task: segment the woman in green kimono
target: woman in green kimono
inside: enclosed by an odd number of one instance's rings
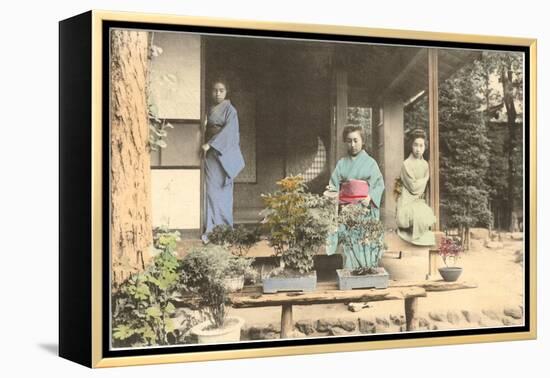
[[[340,192],[341,185],[352,180],[361,180],[368,183],[368,193],[365,197],[359,195],[354,197],[362,197],[361,202],[366,206],[370,207],[369,217],[380,218],[380,207],[385,186],[383,178],[377,163],[372,157],[368,155],[364,148],[366,140],[366,134],[363,128],[359,126],[346,126],[343,131],[343,139],[347,146],[348,155],[339,160],[331,176],[328,191],[333,193]],[[383,251],[381,250],[372,251],[373,248],[379,248],[373,245],[367,244],[360,247],[361,253],[354,253],[344,245],[344,268],[352,270],[362,267],[372,267],[382,255]],[[336,253],[338,245],[338,232],[329,235],[327,242],[327,254],[330,255]]]
[[[397,200],[396,219],[398,228],[397,233],[402,239],[415,245],[424,246],[430,246],[435,244],[435,240],[434,235],[430,228],[434,225],[436,219],[432,210],[426,203],[424,195],[429,178],[429,167],[423,156],[425,149],[426,133],[422,130],[418,129],[412,131],[410,140],[411,152],[409,156],[403,163],[400,175],[401,187],[401,192]]]

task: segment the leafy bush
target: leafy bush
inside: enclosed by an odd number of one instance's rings
[[[121,284],[117,291],[113,295],[113,336],[115,347],[137,346],[166,345],[174,343],[176,339],[176,328],[172,318],[176,310],[173,302],[180,287],[178,270],[179,262],[169,249],[165,249],[155,256],[151,265],[143,272],[135,274]],[[192,319],[188,319],[182,325],[188,329],[194,325]]]
[[[216,225],[208,235],[208,240],[214,244],[223,246],[229,249],[234,256],[246,256],[252,246],[260,240],[260,228],[253,226],[247,227],[243,225],[238,225],[234,227],[227,225]]]
[[[199,303],[213,326],[220,328],[224,325],[227,314],[225,306],[228,300],[226,287],[224,281],[230,268],[232,256],[226,249],[220,246],[213,245],[194,249],[183,258],[181,266],[182,281],[187,288],[199,298]]]
[[[160,227],[156,227],[153,231],[153,245],[156,249],[173,253],[176,252],[177,242],[181,240],[181,235],[179,231],[171,231],[165,226]]]
[[[233,257],[229,260],[229,264],[227,274],[227,276],[232,277],[237,277],[242,276],[248,273],[251,268],[252,262],[255,260],[248,258],[237,256],[238,257]]]
[[[318,248],[326,242],[326,237],[335,227],[334,205],[331,199],[311,193],[306,192],[307,188],[301,176],[289,176],[277,182],[279,189],[274,193],[266,195],[262,194],[263,200],[266,207],[262,213],[266,216],[262,222],[267,231],[269,243],[275,250],[276,256],[281,256],[281,267],[303,273],[313,270],[313,258]]]
[[[148,108],[149,130],[149,139],[148,143],[151,151],[157,151],[161,148],[166,148],[167,146],[166,139],[168,135],[167,129],[172,128],[173,130],[173,125],[168,122],[164,119],[160,119],[157,115],[157,107],[153,104],[149,104]]]
[[[384,248],[384,230],[383,223],[379,220],[370,216],[370,208],[366,205],[361,203],[343,206],[338,216],[338,221],[341,226],[338,233],[339,241],[352,251],[352,255],[356,260],[360,268],[356,269],[353,273],[358,274],[368,274],[375,273]],[[371,255],[366,259],[367,265],[366,267],[358,256],[364,252],[367,245],[372,246],[365,251]]]

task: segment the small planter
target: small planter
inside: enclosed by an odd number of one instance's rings
[[[223,282],[228,292],[235,292],[240,291],[243,289],[244,285],[244,275],[241,276],[225,278]]]
[[[440,274],[444,280],[445,281],[449,282],[453,282],[457,280],[462,273],[463,269],[462,267],[442,267],[438,269]]]
[[[303,275],[284,276],[284,274],[277,276],[267,277],[262,280],[263,287],[263,293],[272,293],[292,291],[297,291],[310,292],[315,291],[317,279],[316,271],[312,271]]]
[[[336,269],[338,280],[339,290],[348,290],[364,288],[376,288],[380,289],[387,288],[389,284],[389,275],[383,267],[377,267],[378,274],[353,275],[350,270],[344,269]]]
[[[199,324],[192,328],[190,332],[197,336],[198,342],[200,344],[226,343],[229,342],[240,342],[240,337],[241,329],[244,323],[244,319],[237,317],[228,317],[223,328],[216,328],[208,329],[211,325],[210,321],[206,321]]]

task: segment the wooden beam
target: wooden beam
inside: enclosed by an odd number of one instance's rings
[[[283,293],[269,294],[247,295],[243,296],[235,295],[231,296],[231,303],[234,308],[242,308],[272,306],[279,306],[288,304],[297,305],[325,304],[334,303],[359,302],[364,302],[390,300],[400,300],[411,297],[426,297],[426,290],[419,287],[405,287],[403,288],[371,289],[355,290],[339,290],[319,291],[303,293]]]
[[[473,289],[479,287],[474,283],[457,281],[453,282],[448,282],[441,280],[437,281],[412,281],[408,282],[398,281],[400,282],[393,281],[395,286],[391,282],[389,287],[419,287],[429,292],[433,292],[450,291],[464,289]]]
[[[387,289],[338,290],[337,282],[326,282],[318,283],[316,291],[307,293],[297,292],[287,292],[272,294],[263,294],[261,285],[255,286],[245,286],[241,292],[230,293],[229,298],[232,306],[238,308],[252,307],[275,306],[290,304],[302,305],[332,303],[338,303],[403,299],[410,297],[425,297],[427,292],[438,292],[477,288],[477,284],[462,281],[448,282],[442,280],[438,281],[395,281],[391,280]],[[200,301],[198,297],[192,294],[185,294],[173,302],[178,307],[200,308]]]
[[[440,214],[439,179],[439,145],[438,102],[438,49],[428,49],[428,77],[429,85],[428,92],[429,114],[429,153],[430,159],[429,163],[430,167],[430,204],[436,217],[435,231],[440,230]]]
[[[347,154],[346,147],[341,139],[342,132],[347,123],[348,93],[348,80],[347,71],[338,68],[335,73],[336,95],[336,133],[335,137],[336,151],[336,155],[335,162],[336,162]]]
[[[204,37],[200,37],[200,85],[201,89],[200,108],[200,112],[201,146],[202,144],[206,129],[206,98],[207,94],[206,81],[206,59],[207,41]],[[205,231],[206,223],[205,215],[206,213],[206,190],[204,172],[204,159],[200,158],[200,163],[200,210],[200,222],[199,239],[202,235],[202,232]]]
[[[408,63],[391,82],[383,93],[381,98],[384,98],[392,93],[407,77],[422,60],[426,58],[425,49],[420,49],[415,55]]]

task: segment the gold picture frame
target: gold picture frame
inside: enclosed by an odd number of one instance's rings
[[[129,13],[94,10],[60,22],[60,341],[59,356],[93,368],[166,363],[276,356],[456,344],[535,339],[537,334],[536,245],[537,217],[536,145],[537,105],[537,39],[368,28],[331,25],[280,23],[168,15]],[[145,347],[116,350],[110,347],[111,330],[109,323],[112,313],[107,310],[112,277],[109,249],[110,243],[110,159],[108,155],[111,116],[110,102],[110,33],[111,28],[148,31],[187,32],[202,35],[228,36],[232,38],[275,39],[299,41],[329,41],[334,44],[366,44],[384,46],[415,46],[426,50],[426,67],[432,66],[426,76],[425,93],[437,91],[437,54],[430,51],[456,48],[466,51],[514,51],[523,55],[523,171],[524,249],[522,282],[524,290],[523,324],[504,327],[461,329],[443,332],[405,332],[377,337],[338,338],[322,337],[308,339],[219,344],[192,349],[177,345],[172,348]],[[432,180],[429,189],[433,206],[439,219],[439,180]],[[439,155],[438,129],[429,125],[429,150]],[[203,123],[205,79],[202,71],[200,77],[201,107],[198,119]],[[329,144],[327,155],[336,157],[328,159],[334,169],[340,147]],[[428,101],[427,114],[438,118],[437,102]],[[339,116],[335,110],[329,115],[336,123]],[[433,164],[431,177],[440,177]],[[256,174],[251,174],[247,180],[256,183]],[[199,210],[201,228],[204,222],[202,210]],[[286,172],[292,171],[292,164],[286,163]],[[411,63],[401,71],[415,69]],[[385,164],[383,172],[394,169]],[[391,186],[386,178],[386,189]]]

